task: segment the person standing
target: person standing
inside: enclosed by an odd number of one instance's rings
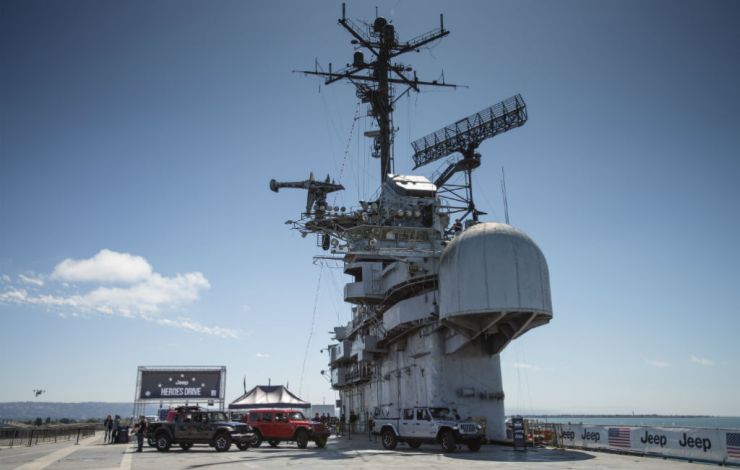
[[[103,424],[104,426],[104,443],[108,443],[112,440],[111,439],[113,424],[113,420],[111,416],[112,415],[107,415],[106,419],[105,419]]]
[[[145,416],[139,416],[139,422],[135,426],[135,430],[137,438],[137,452],[143,452],[143,447],[144,439],[148,425]]]
[[[117,443],[120,425],[121,420],[119,415],[115,415],[115,419],[113,421],[111,437],[111,443]]]

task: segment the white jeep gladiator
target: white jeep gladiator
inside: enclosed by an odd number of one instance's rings
[[[466,444],[471,451],[478,451],[485,439],[482,427],[477,423],[470,421],[461,421],[455,417],[448,407],[414,407],[401,410],[401,418],[376,418],[372,424],[373,433],[381,436],[381,441],[384,448],[390,450],[395,449],[398,442],[405,442],[412,448],[416,449],[423,443],[439,443],[444,452],[455,452],[458,443]]]

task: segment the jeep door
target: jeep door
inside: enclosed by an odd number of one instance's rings
[[[274,428],[273,419],[273,412],[263,412],[261,418],[259,429],[264,439],[268,439],[273,437]]]
[[[273,430],[272,436],[279,439],[291,439],[293,435],[293,426],[289,423],[288,418],[288,413],[284,412],[275,412],[274,417]]]
[[[209,417],[209,413],[198,413],[193,417],[193,421],[191,424],[191,431],[189,439],[201,442],[208,442],[212,436],[213,421]]]
[[[431,418],[430,414],[426,408],[415,408],[415,432],[414,437],[422,439],[436,438],[436,423]]]
[[[173,432],[173,436],[176,441],[187,441],[191,439],[193,434],[192,417],[192,413],[184,413],[176,416],[172,428]]]
[[[414,411],[412,408],[402,409],[401,419],[399,421],[399,430],[398,430],[402,437],[413,437],[415,433],[416,424],[414,418]]]

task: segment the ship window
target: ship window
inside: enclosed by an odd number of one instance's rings
[[[413,415],[414,417],[413,410],[414,409],[404,409],[403,412],[403,419],[408,420],[413,420]]]
[[[429,415],[426,409],[422,408],[418,408],[420,409],[416,409],[416,420],[430,420]]]

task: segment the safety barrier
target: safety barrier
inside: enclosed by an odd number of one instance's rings
[[[5,447],[30,446],[44,443],[66,441],[73,441],[77,444],[80,440],[94,435],[96,426],[93,424],[88,425],[76,425],[60,426],[38,427],[24,427],[6,428],[0,429],[0,447]]]
[[[557,426],[556,437],[556,444],[565,447],[572,447],[633,453],[716,463],[740,463],[740,430],[707,429],[701,428],[632,427],[628,426],[600,426],[563,424]]]

